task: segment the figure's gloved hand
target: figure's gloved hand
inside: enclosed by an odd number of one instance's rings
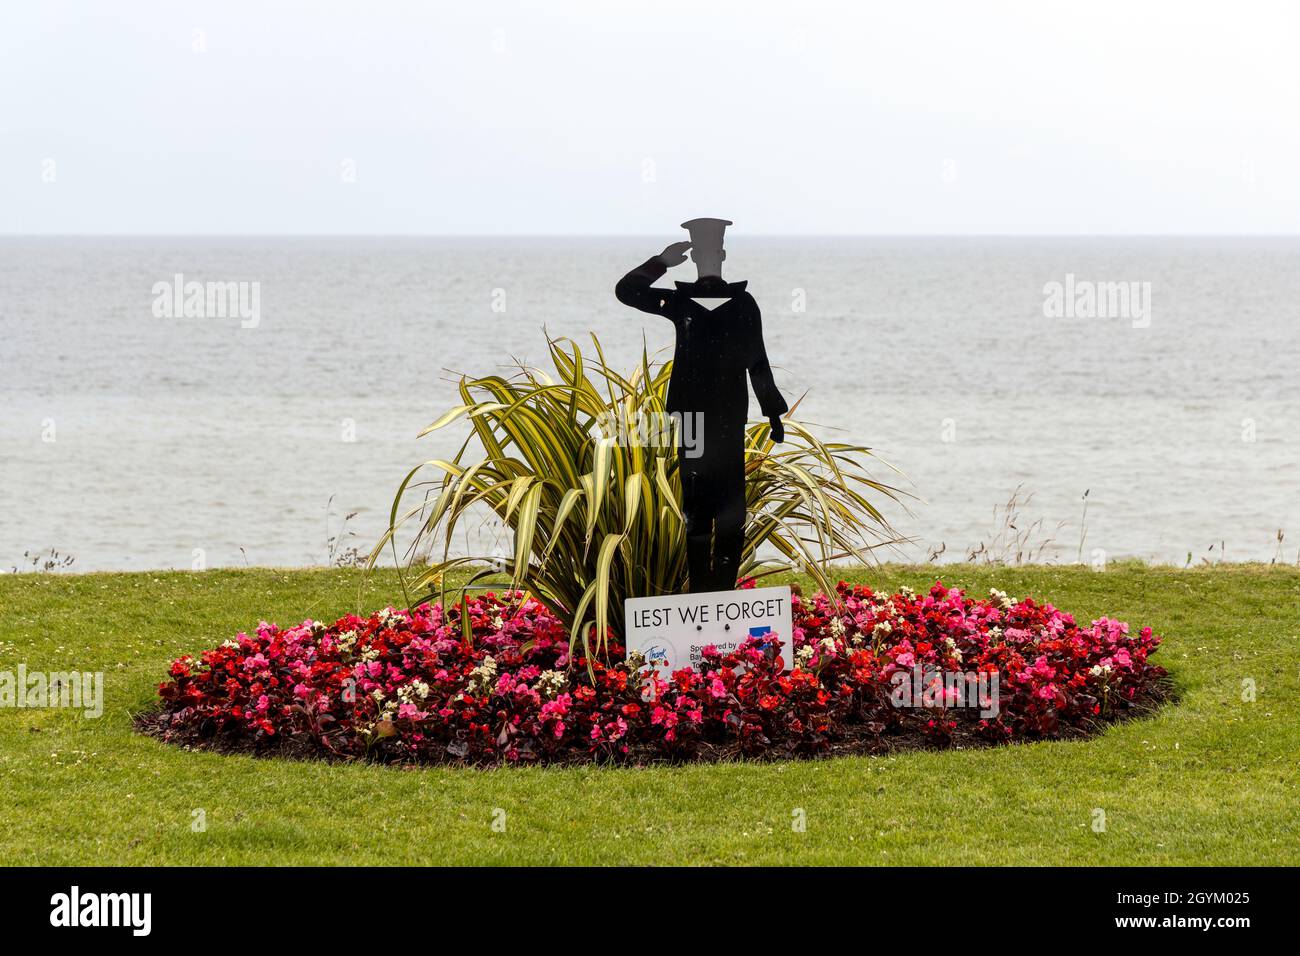
[[[784,442],[785,433],[782,421],[779,416],[773,416],[769,419],[772,441],[779,443]]]
[[[687,241],[681,241],[669,244],[658,257],[661,262],[667,267],[672,267],[680,264],[686,261],[686,251],[691,247],[691,242]]]

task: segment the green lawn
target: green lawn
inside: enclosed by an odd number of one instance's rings
[[[0,670],[103,670],[107,681],[105,714],[97,720],[62,710],[0,710],[0,864],[494,864],[498,863],[1037,864],[1300,864],[1300,569],[1242,565],[1182,571],[1116,564],[1103,574],[1080,568],[945,566],[943,580],[981,592],[994,585],[1013,594],[1043,597],[1083,619],[1110,614],[1166,636],[1156,660],[1171,670],[1180,699],[1149,719],[1114,726],[1094,740],[876,758],[628,769],[417,770],[275,761],[181,751],[132,732],[131,715],[148,707],[172,657],[212,646],[264,617],[286,623],[357,609],[360,573],[328,570],[0,576]],[[938,570],[892,566],[851,575],[874,586],[929,585]],[[368,610],[395,597],[394,576],[372,577],[359,601]],[[1243,680],[1255,680],[1257,701],[1243,702]],[[202,809],[207,831],[192,830],[193,811]],[[1105,811],[1105,832],[1092,829],[1097,809]],[[791,827],[799,809],[807,816],[804,832]]]

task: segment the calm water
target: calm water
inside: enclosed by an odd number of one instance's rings
[[[418,461],[449,452],[455,435],[414,436],[456,399],[451,372],[486,372],[509,358],[544,360],[543,325],[557,335],[599,334],[618,363],[672,342],[669,323],[622,308],[611,294],[616,279],[676,236],[660,239],[0,239],[0,565],[18,563],[24,550],[53,547],[76,556],[75,569],[190,568],[199,548],[207,565],[302,565],[326,561],[327,512],[360,511],[351,526],[367,546],[381,530],[397,482]],[[1078,554],[1083,494],[1089,490],[1084,551],[1177,562],[1216,556],[1223,540],[1228,560],[1271,559],[1282,528],[1285,560],[1295,561],[1300,543],[1300,239],[764,239],[730,244],[727,278],[746,279],[762,307],[769,354],[788,399],[807,391],[801,416],[870,445],[908,475],[920,500],[892,515],[917,542],[905,555],[920,560],[942,545],[944,561],[993,536],[995,507],[1019,486],[1033,494],[1019,527],[1038,519],[1059,544],[1045,556],[1071,561]],[[260,325],[241,329],[238,319],[155,318],[152,287],[177,273],[189,279],[260,282]],[[1045,318],[1043,288],[1071,273],[1081,280],[1150,282],[1150,327],[1122,318]],[[493,312],[494,290],[504,290],[505,313]],[[668,278],[694,278],[689,264]]]

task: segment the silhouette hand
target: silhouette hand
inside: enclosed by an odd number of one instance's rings
[[[785,433],[782,421],[778,416],[772,416],[769,420],[772,440],[779,443],[784,442]]]
[[[689,241],[680,241],[668,245],[658,257],[661,262],[667,267],[676,266],[686,261],[686,250],[690,248],[691,244]]]

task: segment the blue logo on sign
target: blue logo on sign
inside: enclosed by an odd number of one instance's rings
[[[771,633],[771,626],[755,626],[749,628],[749,636],[753,638],[760,638]],[[758,646],[771,656],[772,641],[761,641]]]

